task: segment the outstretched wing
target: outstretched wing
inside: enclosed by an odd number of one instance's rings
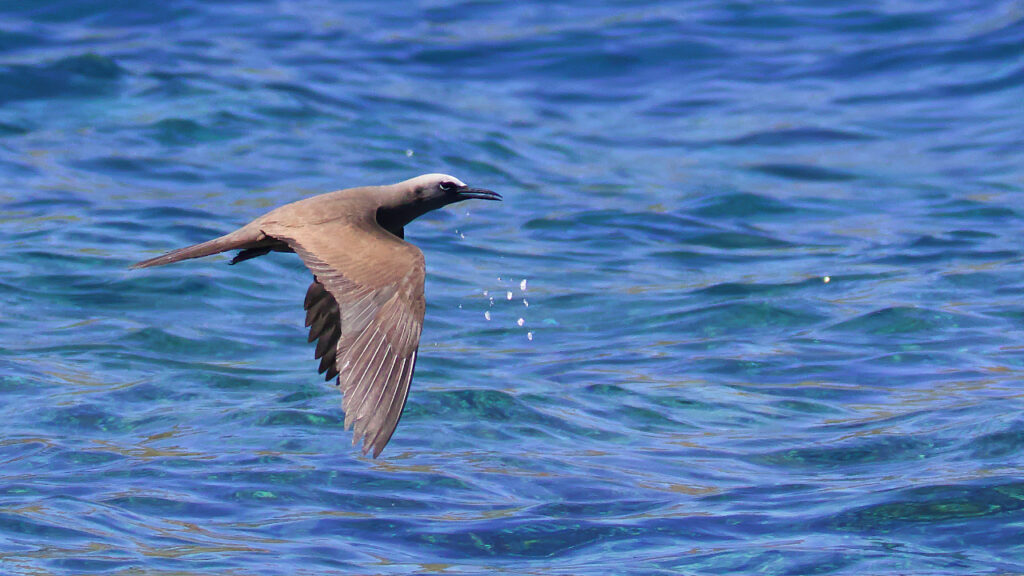
[[[423,293],[425,272],[423,255],[416,247],[382,230],[367,230],[340,223],[329,223],[289,230],[283,234],[267,233],[289,244],[315,276],[305,299],[306,323],[310,330],[309,341],[317,340],[316,357],[321,359],[320,372],[326,372],[328,380],[337,375],[343,398],[346,429],[354,426],[353,445],[362,439],[364,455],[371,450],[376,458],[392,436],[402,413],[414,371],[425,306]]]

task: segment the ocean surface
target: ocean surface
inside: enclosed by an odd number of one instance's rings
[[[904,575],[1024,573],[1024,8],[1020,1],[556,2],[248,0],[57,0],[0,2],[0,574],[51,575],[631,574]],[[426,253],[428,305],[416,375],[401,426],[379,459],[352,448],[336,388],[318,377],[301,305],[311,275],[293,254],[276,254],[228,267],[226,255],[134,272],[130,263],[225,233],[278,205],[342,187],[396,182],[425,172],[444,172],[505,195],[505,203],[465,202],[417,220],[405,234]]]

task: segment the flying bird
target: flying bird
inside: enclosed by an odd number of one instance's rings
[[[316,340],[315,358],[320,359],[319,370],[328,381],[335,377],[342,394],[346,430],[354,427],[353,446],[362,440],[363,455],[372,450],[375,459],[393,435],[404,407],[416,362],[425,309],[424,288],[425,271],[424,256],[418,248],[404,240],[404,227],[417,217],[446,205],[470,199],[501,200],[501,195],[489,190],[470,187],[455,177],[443,174],[427,174],[392,185],[350,188],[305,199],[276,208],[232,233],[134,264],[131,268],[147,268],[239,249],[231,265],[275,251],[296,253],[313,275],[304,303],[310,343]]]

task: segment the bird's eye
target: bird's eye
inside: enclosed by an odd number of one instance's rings
[[[443,182],[439,184],[439,189],[444,192],[450,192],[456,190],[456,185],[451,182]]]

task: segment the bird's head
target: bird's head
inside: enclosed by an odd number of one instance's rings
[[[450,204],[470,199],[478,199],[500,201],[502,198],[500,194],[486,189],[469,187],[457,178],[444,174],[426,174],[399,183],[389,187],[390,196],[378,215],[378,220],[401,227],[416,218],[428,212]]]
[[[409,202],[427,207],[427,211],[439,208],[446,205],[470,199],[494,200],[498,201],[502,199],[501,195],[486,189],[469,187],[457,178],[444,174],[426,174],[406,181],[408,198]]]

